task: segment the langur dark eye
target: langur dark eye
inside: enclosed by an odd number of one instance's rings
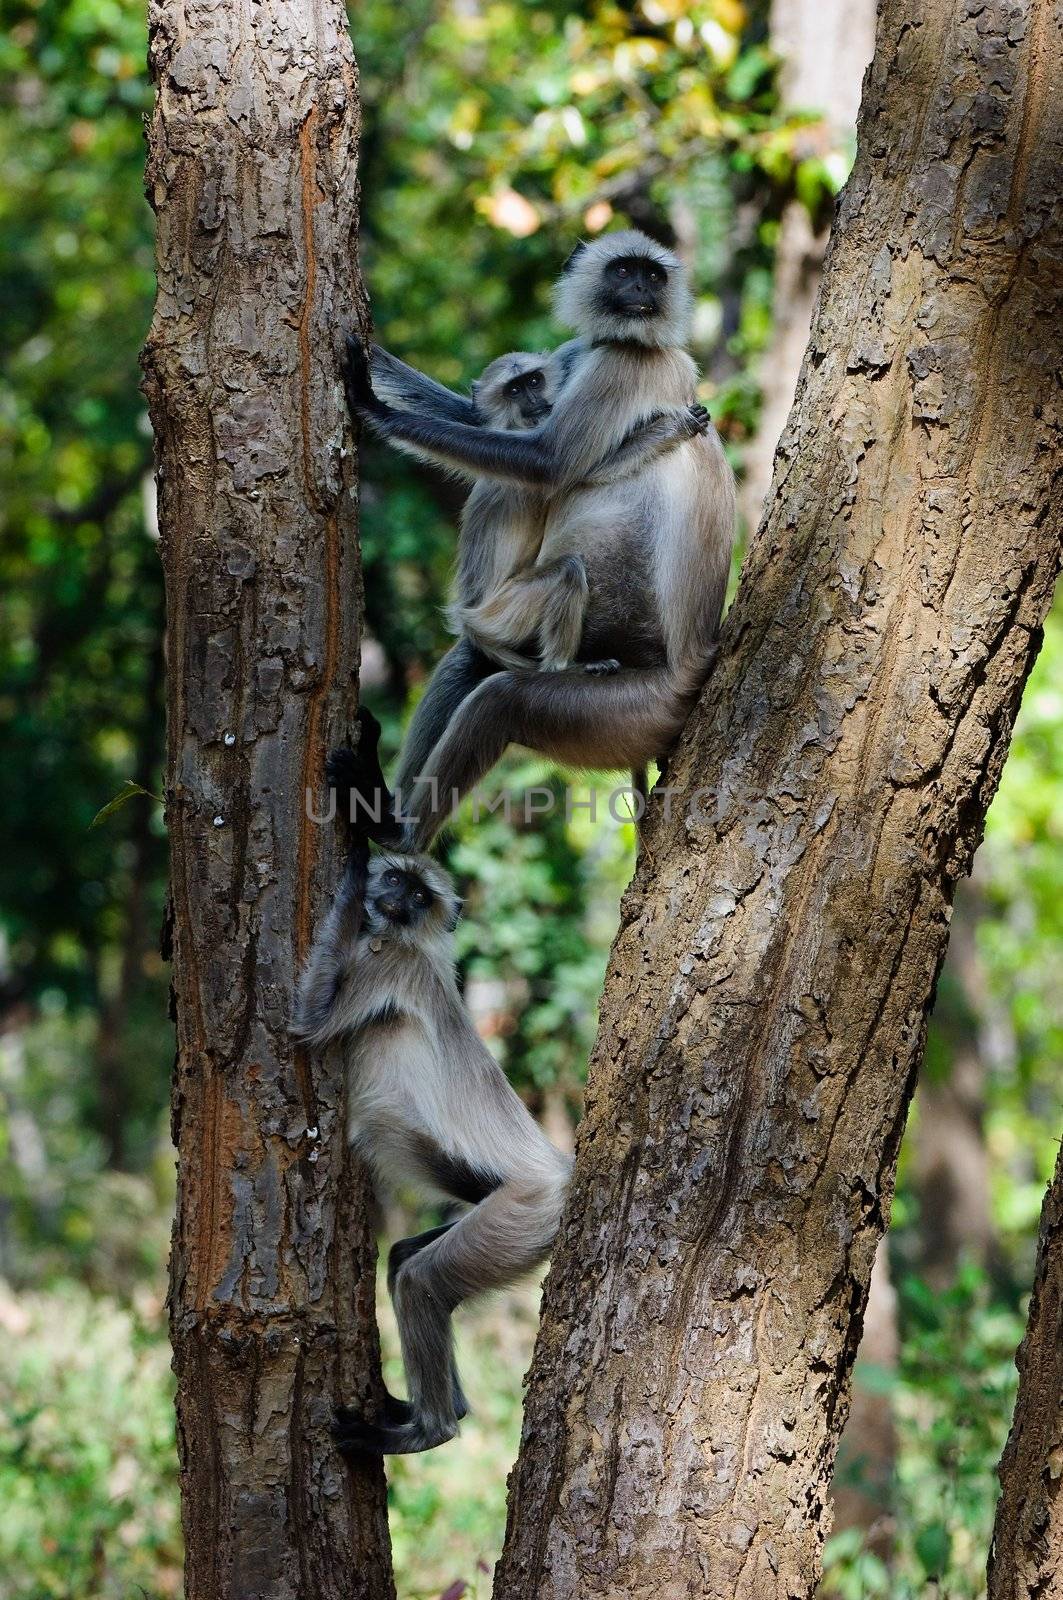
[[[400,877],[398,871],[393,870],[386,872],[384,880],[387,885],[392,886],[397,886],[400,882]]]
[[[520,390],[520,384],[517,382],[512,382],[506,386],[505,394],[511,397],[518,397]]]
[[[614,269],[618,277],[626,277],[629,271],[628,267],[621,263],[618,263]]]
[[[413,898],[417,905],[423,907],[429,905],[429,895],[425,890],[421,889],[416,891]]]
[[[540,370],[530,374],[528,380],[529,384],[533,387],[540,387],[543,382],[543,374]]]
[[[664,272],[659,268],[652,268],[649,273],[649,278],[652,283],[659,284],[664,281]]]

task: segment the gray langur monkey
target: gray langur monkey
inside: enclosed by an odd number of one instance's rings
[[[682,264],[673,252],[633,229],[580,245],[570,258],[556,287],[559,317],[580,332],[567,378],[546,421],[525,432],[483,429],[448,418],[394,410],[374,393],[364,352],[349,339],[346,374],[349,404],[382,438],[427,460],[539,492],[545,501],[545,529],[536,566],[557,568],[567,558],[582,560],[589,591],[576,661],[617,665],[614,675],[589,675],[583,670],[494,673],[462,701],[418,772],[425,781],[403,802],[413,817],[405,838],[411,847],[427,847],[454,801],[483,777],[511,742],[523,745],[572,765],[640,768],[672,745],[712,664],[729,567],[734,521],[734,480],[714,430],[675,446],[636,473],[603,486],[589,483],[596,470],[632,433],[655,419],[685,416],[693,398],[697,370],[685,348],[692,301]],[[361,780],[370,786],[376,776],[367,766]],[[526,620],[533,624],[539,611],[529,603]]]
[[[453,931],[461,908],[451,878],[428,856],[381,853],[369,859],[367,835],[352,830],[349,862],[332,908],[316,936],[299,989],[293,1033],[314,1046],[342,1039],[348,1067],[350,1134],[381,1187],[410,1183],[423,1191],[469,1207],[459,1219],[393,1244],[388,1259],[388,1283],[398,1322],[409,1400],[386,1396],[382,1418],[374,1423],[346,1408],[338,1408],[333,1432],[343,1453],[409,1453],[427,1450],[453,1437],[467,1409],[453,1354],[451,1314],[459,1303],[480,1292],[504,1286],[546,1258],[557,1230],[571,1163],[542,1133],[478,1035],[455,982]],[[352,751],[340,750],[330,755],[326,771],[342,816],[350,816],[351,784],[359,768]],[[375,754],[378,727],[362,712],[362,739]]]
[[[413,715],[401,750],[395,780],[400,793],[408,792],[461,702],[498,667],[559,669],[572,659],[581,635],[588,586],[582,562],[575,556],[545,567],[535,567],[545,528],[544,497],[526,486],[498,482],[466,473],[474,483],[461,516],[456,571],[448,619],[458,639],[435,669]],[[495,429],[531,429],[546,420],[579,352],[579,341],[570,341],[552,353],[512,352],[491,362],[471,388],[471,399],[457,394],[376,346],[371,351],[373,389],[386,403],[439,418]],[[623,442],[589,481],[598,484],[617,481],[710,426],[705,408],[693,404],[682,417],[657,418]],[[535,615],[528,599],[540,601]]]

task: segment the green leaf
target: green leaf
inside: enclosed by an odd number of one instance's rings
[[[161,798],[132,780],[128,779],[124,782],[122,789],[96,813],[89,826],[90,832],[107,820],[135,796],[143,795],[161,805],[164,803]]]
[[[914,1542],[916,1553],[928,1577],[934,1577],[943,1573],[948,1565],[951,1552],[952,1540],[948,1528],[942,1523],[933,1523],[919,1531]]]

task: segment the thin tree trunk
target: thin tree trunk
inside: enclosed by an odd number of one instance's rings
[[[961,884],[956,895],[945,978],[952,981],[953,993],[939,995],[934,1024],[944,1033],[949,1053],[949,1070],[940,1081],[925,1077],[917,1090],[913,1174],[920,1205],[920,1272],[936,1291],[951,1285],[962,1260],[967,1256],[989,1270],[1000,1270],[1002,1263],[990,1205],[990,1164],[984,1126],[987,1083],[991,1071],[1015,1072],[1015,1043],[1006,1010],[994,1000],[977,942],[978,922],[985,909],[973,884]]]
[[[149,133],[148,194],[158,214],[158,299],[144,363],[157,447],[160,523],[168,602],[168,821],[172,854],[173,954],[178,1046],[172,1106],[180,1185],[171,1264],[171,1304],[189,1600],[382,1600],[393,1593],[380,1464],[348,1473],[328,1436],[332,1404],[370,1395],[378,1374],[372,1249],[363,1179],[347,1151],[341,1063],[293,1050],[288,1034],[293,981],[324,894],[339,872],[332,830],[309,821],[303,795],[320,784],[324,749],[344,735],[355,701],[359,596],[354,471],[337,369],[342,328],[366,317],[356,266],[358,93],[343,7],[332,0],[216,5],[206,0],[155,0],[150,13],[150,59],[157,95]]]
[[[1063,17],[1044,0],[885,0],[863,107],[858,162],[840,208],[809,351],[777,463],[773,492],[725,630],[721,660],[666,775],[677,795],[670,824],[659,801],[613,951],[570,1197],[547,1287],[496,1595],[506,1599],[803,1600],[815,1590],[831,1473],[874,1252],[888,1217],[898,1147],[946,938],[954,881],[970,867],[1059,568],[1060,370],[1063,359],[1058,208]]]
[[[876,1252],[863,1315],[858,1357],[853,1375],[847,1420],[839,1441],[831,1492],[834,1532],[857,1527],[864,1534],[864,1547],[888,1562],[894,1547],[896,1526],[892,1512],[897,1439],[892,1400],[879,1382],[869,1381],[869,1368],[879,1375],[896,1371],[899,1354],[897,1298],[890,1276],[888,1241],[884,1236]]]
[[[807,158],[850,147],[854,135],[863,75],[871,59],[875,40],[876,0],[772,0],[769,24],[770,45],[781,60],[779,82],[781,101],[789,109],[819,113],[819,119],[797,130],[795,154]],[[794,200],[783,209],[775,251],[771,342],[757,366],[761,397],[760,425],[743,458],[744,473],[740,488],[740,509],[749,527],[757,527],[771,480],[774,452],[793,400],[820,283],[827,240],[826,226],[818,232],[804,203]]]
[[[122,954],[115,988],[102,1008],[97,1034],[95,1071],[100,1129],[107,1145],[109,1165],[120,1170],[126,1162],[126,1141],[132,1087],[126,1035],[131,1004],[142,976],[143,959],[152,940],[147,907],[148,890],[158,844],[152,832],[152,804],[143,796],[136,798],[125,845],[130,853],[127,890],[123,907]],[[133,780],[141,789],[151,791],[157,780],[164,739],[161,711],[163,668],[163,623],[161,594],[158,619],[159,635],[154,642],[145,686]]]
[[[999,1469],[1001,1487],[988,1570],[988,1600],[1063,1600],[1063,1151],[1061,1147],[1054,1177],[1047,1192],[1041,1216],[1036,1274],[1026,1333],[1017,1357],[1020,1379],[1013,1423]]]

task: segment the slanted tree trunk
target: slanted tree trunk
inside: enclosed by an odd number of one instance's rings
[[[383,1600],[392,1590],[380,1464],[348,1473],[328,1436],[332,1404],[368,1395],[378,1369],[374,1315],[374,1262],[363,1182],[346,1149],[341,1063],[294,1050],[287,1034],[294,976],[338,864],[332,830],[309,820],[303,795],[321,784],[323,750],[345,734],[355,698],[359,596],[354,467],[337,372],[342,328],[366,317],[356,266],[358,91],[343,7],[329,0],[218,6],[203,0],[153,0],[149,51],[157,98],[149,132],[148,194],[158,214],[158,297],[144,364],[156,442],[168,615],[168,825],[171,839],[174,983],[178,1046],[172,1107],[180,1176],[170,1286],[189,1600]]]
[[[1001,1489],[988,1568],[988,1600],[1063,1600],[1063,1147],[1041,1214],[1036,1273],[1027,1329],[1017,1357],[1020,1379],[1013,1423],[1000,1466]]]
[[[789,109],[818,113],[818,120],[799,129],[795,153],[805,158],[848,150],[854,140],[862,80],[874,52],[876,0],[772,0],[769,16],[770,44],[781,60],[779,85],[782,103]],[[739,506],[748,527],[757,527],[770,483],[775,449],[792,404],[820,285],[829,229],[815,225],[804,203],[793,199],[783,208],[775,250],[771,342],[757,365],[762,404],[758,430],[744,456]],[[832,1490],[835,1532],[852,1526],[863,1529],[869,1547],[885,1556],[894,1532],[890,1515],[895,1435],[891,1398],[878,1387],[863,1385],[858,1364],[847,1423],[840,1444]],[[864,1318],[860,1358],[878,1368],[896,1366],[896,1298],[890,1280],[885,1242],[876,1255]]]
[[[861,118],[858,162],[840,208],[810,343],[768,504],[725,630],[721,660],[668,770],[673,820],[658,802],[612,956],[570,1196],[546,1292],[496,1596],[538,1600],[806,1600],[816,1586],[827,1493],[874,1251],[888,1217],[898,1148],[947,931],[954,881],[970,867],[1058,571],[1062,332],[1058,202],[1063,18],[1044,0],[885,0]]]

